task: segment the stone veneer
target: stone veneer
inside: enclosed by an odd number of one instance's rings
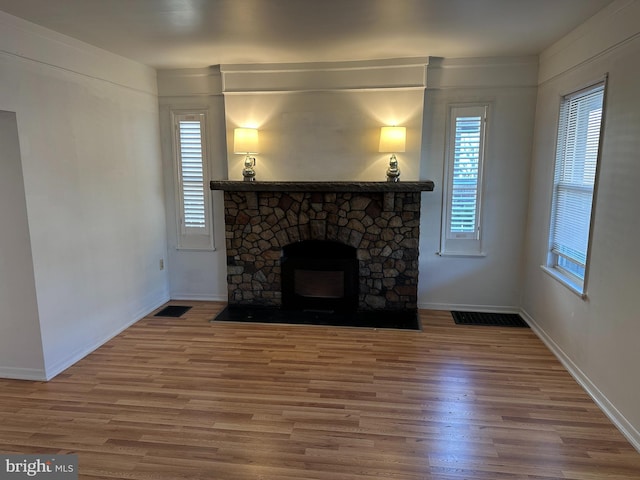
[[[299,183],[253,182],[249,185],[242,182],[211,182],[211,189],[224,189],[228,297],[229,305],[281,306],[281,274],[280,259],[284,245],[304,240],[327,240],[340,242],[356,248],[360,272],[358,310],[417,310],[419,220],[420,216],[420,191],[433,189],[433,182],[413,182],[401,188],[379,182],[351,184],[339,183]],[[285,191],[276,191],[277,184]]]

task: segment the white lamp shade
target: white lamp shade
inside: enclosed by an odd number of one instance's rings
[[[406,127],[381,127],[379,148],[379,152],[386,153],[390,153],[405,152],[406,134]]]
[[[253,128],[236,128],[234,131],[234,154],[258,154],[258,130]]]

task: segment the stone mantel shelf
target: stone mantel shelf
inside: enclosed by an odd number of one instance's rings
[[[383,182],[341,181],[252,181],[212,180],[210,184],[210,189],[232,192],[246,191],[261,192],[366,192],[410,192],[433,191],[434,187],[434,182],[430,180],[418,181]]]

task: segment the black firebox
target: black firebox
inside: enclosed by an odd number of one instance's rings
[[[282,309],[289,310],[335,312],[357,312],[358,304],[359,267],[356,248],[338,242],[319,240],[307,240],[290,244],[283,247],[281,262],[282,294]]]

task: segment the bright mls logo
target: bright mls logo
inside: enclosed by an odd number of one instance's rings
[[[4,454],[0,456],[0,480],[10,479],[14,480],[23,479],[40,479],[45,478],[49,480],[78,480],[78,455],[8,455]]]

